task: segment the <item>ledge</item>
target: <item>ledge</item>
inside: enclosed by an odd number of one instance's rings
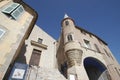
[[[45,49],[47,49],[48,46],[44,44],[39,43],[35,41],[31,40],[31,45],[32,45]]]

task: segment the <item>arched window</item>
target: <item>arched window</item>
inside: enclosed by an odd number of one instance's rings
[[[65,25],[68,26],[69,25],[69,21],[65,21]]]
[[[67,37],[68,41],[73,41],[73,38],[71,34],[70,33]]]

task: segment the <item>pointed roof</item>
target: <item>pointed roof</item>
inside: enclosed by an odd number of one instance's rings
[[[64,19],[69,17],[65,12]]]

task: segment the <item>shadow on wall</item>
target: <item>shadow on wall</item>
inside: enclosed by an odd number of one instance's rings
[[[24,43],[18,56],[16,59],[16,62],[21,63],[27,64],[25,63],[27,63],[26,60],[26,55],[25,57],[26,49],[27,45]]]

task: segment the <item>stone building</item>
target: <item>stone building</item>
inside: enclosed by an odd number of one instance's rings
[[[63,75],[59,72],[57,63],[56,52],[56,42],[57,44],[56,40],[49,35],[39,27],[36,25],[35,25],[29,37],[25,42],[25,44],[21,47],[21,51],[18,56],[16,60],[17,63],[28,64],[29,66],[28,72],[26,76],[26,80],[56,80],[54,79],[62,80],[66,80]]]
[[[65,16],[61,23],[62,28],[62,32],[59,41],[58,39],[57,48],[57,55],[58,68],[65,77],[69,80],[119,80],[120,78],[120,70],[119,65],[115,58],[112,54],[109,48],[108,47],[107,43],[94,34],[75,25],[75,24],[74,20],[66,15]]]
[[[29,6],[20,0],[0,0],[0,80],[3,80],[3,78],[5,75],[6,73],[6,76],[13,65],[14,62],[18,54],[21,49],[21,47],[24,43],[26,38],[27,39],[28,38],[31,31],[37,19],[37,13]]]
[[[36,21],[38,16],[37,15],[36,11],[22,1],[20,0],[0,0],[0,55],[1,53],[0,60],[0,80],[57,80],[109,80],[119,80],[120,78],[120,68],[118,63],[112,53],[108,47],[107,43],[100,38],[94,34],[80,27],[76,26],[75,21],[71,18],[66,15],[65,14],[64,18],[61,23],[62,31],[61,29],[61,34],[58,40],[56,40],[35,24]]]

